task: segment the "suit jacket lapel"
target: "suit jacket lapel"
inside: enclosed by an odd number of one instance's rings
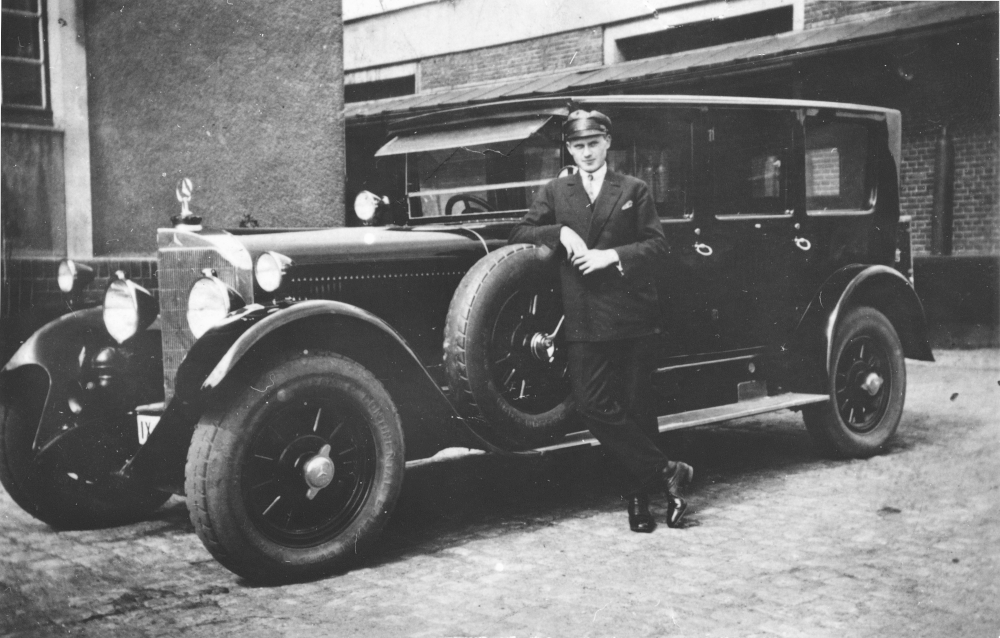
[[[615,173],[609,170],[606,174],[600,193],[594,203],[594,210],[587,235],[585,239],[588,246],[592,247],[596,245],[596,241],[610,216],[622,193],[620,177]],[[584,190],[581,183],[580,190]],[[587,192],[583,191],[585,198]]]

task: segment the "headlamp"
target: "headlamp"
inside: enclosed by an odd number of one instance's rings
[[[212,328],[223,322],[232,310],[236,310],[245,306],[245,301],[238,293],[219,279],[211,269],[206,269],[203,276],[192,285],[188,298],[187,316],[188,326],[196,338],[200,338]]]
[[[156,301],[148,290],[128,279],[123,271],[117,271],[115,275],[116,279],[109,284],[104,297],[103,316],[105,326],[108,332],[118,343],[122,343],[137,333],[152,324],[158,314]]]
[[[354,203],[354,210],[357,217],[366,225],[372,225],[377,223],[376,215],[381,208],[390,204],[387,196],[380,197],[369,191],[361,191],[356,197]]]
[[[259,256],[255,265],[255,274],[258,285],[266,292],[273,292],[279,288],[282,284],[287,270],[292,263],[291,259],[276,252],[270,251]]]
[[[63,293],[68,294],[79,292],[94,279],[94,274],[93,269],[85,265],[76,263],[72,260],[66,259],[61,261],[58,268],[57,281],[59,288]]]

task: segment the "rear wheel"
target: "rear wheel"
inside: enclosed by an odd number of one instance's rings
[[[838,327],[833,345],[827,384],[831,398],[827,403],[808,407],[803,413],[808,430],[822,450],[835,456],[852,457],[867,457],[882,451],[897,429],[901,418],[905,399],[906,371],[901,343],[893,326],[883,314],[870,307],[860,307],[848,313]]]
[[[371,372],[351,360],[334,354],[305,355],[283,361],[254,380],[223,409],[217,422],[205,420],[194,433],[185,474],[191,519],[200,538],[216,559],[237,574],[256,581],[294,581],[326,575],[349,564],[375,541],[390,515],[401,488],[405,464],[403,437],[399,418],[389,394]]]

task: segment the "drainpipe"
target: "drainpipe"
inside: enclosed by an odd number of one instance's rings
[[[946,125],[941,128],[941,132],[936,146],[934,192],[932,211],[931,253],[935,255],[952,255],[952,233],[954,182],[954,150],[952,141]]]

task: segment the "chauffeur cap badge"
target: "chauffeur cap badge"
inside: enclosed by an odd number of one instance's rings
[[[611,133],[611,119],[598,111],[587,111],[580,109],[571,112],[563,126],[563,133],[566,140],[597,135],[606,135]]]
[[[189,207],[189,203],[191,199],[193,190],[193,185],[191,179],[184,177],[177,183],[176,192],[177,199],[181,204],[181,214],[171,218],[174,227],[181,227],[188,230],[202,230],[201,217],[193,214]]]

